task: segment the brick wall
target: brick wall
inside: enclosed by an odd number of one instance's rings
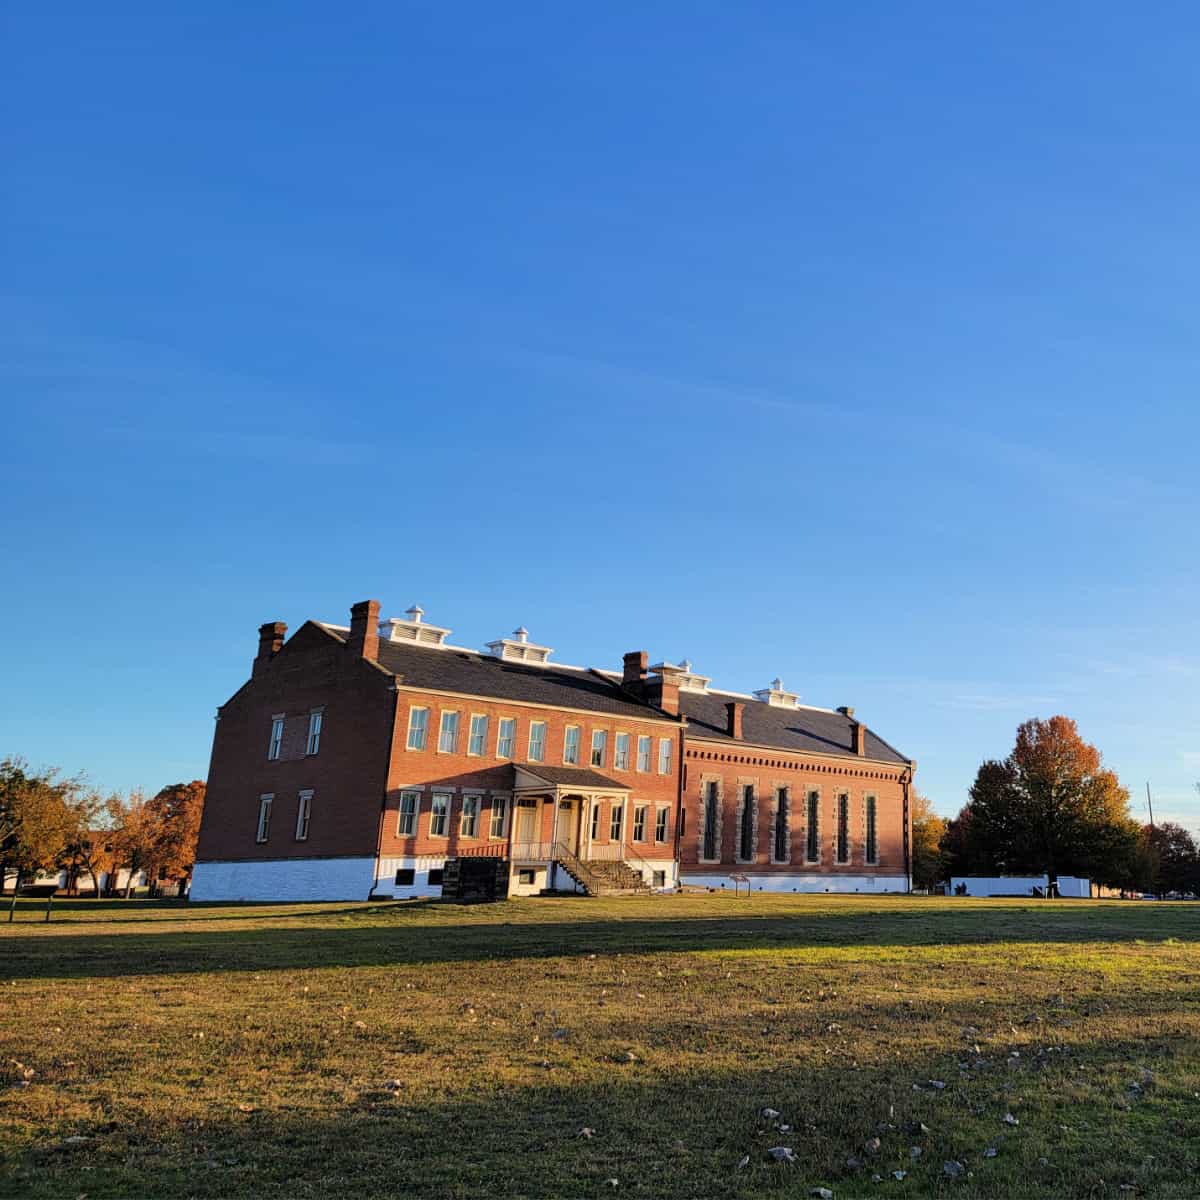
[[[496,796],[510,797],[513,762],[535,771],[540,764],[528,760],[530,721],[547,722],[544,765],[590,768],[632,789],[624,820],[624,843],[639,858],[664,849],[654,843],[654,815],[657,804],[669,807],[666,847],[673,854],[681,753],[680,726],[674,722],[610,717],[604,714],[565,711],[512,702],[477,700],[455,694],[438,694],[400,688],[387,781],[387,804],[380,837],[383,855],[453,855],[457,850],[485,846],[489,840],[491,809]],[[430,801],[434,791],[449,791],[453,797],[447,838],[429,836]],[[410,838],[397,835],[401,792],[406,790],[420,790],[421,802],[416,834]],[[460,713],[458,748],[454,754],[438,751],[440,716],[444,709]],[[476,838],[463,838],[460,832],[463,795],[481,794],[479,829]],[[411,707],[429,708],[426,749],[407,750]],[[497,757],[497,737],[501,718],[516,719],[513,760]],[[488,717],[488,733],[482,756],[468,753],[471,717],[476,714]],[[608,732],[605,765],[591,768],[591,738],[595,729]],[[630,769],[618,771],[613,762],[618,732],[630,734]],[[633,843],[633,807],[641,802],[648,805],[646,842]],[[566,728],[580,727],[579,763],[563,764]],[[650,772],[637,772],[637,738],[643,734],[652,738]],[[659,739],[669,738],[672,745],[670,771],[665,776],[658,773]],[[550,841],[554,806],[542,805],[539,837]],[[610,805],[602,806],[598,844],[609,842]]]
[[[392,680],[386,673],[317,630],[305,626],[268,662],[259,664],[254,675],[221,710],[216,725],[197,860],[302,858],[375,855],[394,711]],[[312,790],[307,839],[296,840],[296,821],[300,792]],[[256,842],[260,797],[274,794],[268,841]],[[306,754],[310,711],[323,707],[321,736],[317,755]],[[284,735],[278,760],[268,759],[273,716],[284,713]]]
[[[680,842],[680,870],[711,873],[718,871],[754,874],[811,873],[892,874],[906,872],[906,766],[800,754],[753,747],[730,747],[729,743],[707,743],[689,739],[685,757],[684,795],[685,829]],[[702,858],[705,788],[710,781],[717,783],[719,818],[714,861]],[[788,788],[787,854],[784,861],[776,861],[777,788]],[[849,861],[836,861],[837,799],[842,793],[848,796]],[[818,863],[807,857],[807,796],[812,791],[818,791]],[[866,862],[866,799],[875,797],[877,862]],[[743,857],[741,819],[746,785],[753,787],[750,856]]]

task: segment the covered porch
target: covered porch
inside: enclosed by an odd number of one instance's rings
[[[596,772],[580,768],[514,766],[512,822],[509,830],[508,857],[515,863],[548,863],[558,859],[618,862],[624,857],[625,825],[630,789]]]

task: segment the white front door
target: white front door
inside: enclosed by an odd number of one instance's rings
[[[578,854],[581,805],[582,801],[578,798],[560,801],[558,835],[558,841],[562,844],[573,854]]]

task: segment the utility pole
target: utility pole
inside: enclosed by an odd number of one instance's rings
[[[1151,829],[1154,829],[1155,825],[1154,821],[1151,794],[1148,780],[1146,783],[1146,788],[1150,822]]]

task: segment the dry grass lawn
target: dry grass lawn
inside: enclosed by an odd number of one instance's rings
[[[687,1197],[807,1196],[818,1187],[841,1197],[1182,1197],[1200,1195],[1200,907],[1184,904],[992,901],[911,898],[701,896],[628,900],[543,899],[469,908],[435,903],[193,907],[142,902],[63,903],[48,927],[32,902],[0,930],[0,1196],[43,1197]],[[771,1147],[790,1147],[794,1162],[772,1160]]]

